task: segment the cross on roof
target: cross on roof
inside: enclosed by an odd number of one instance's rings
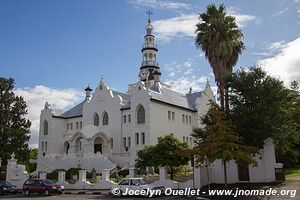
[[[148,16],[148,21],[150,24],[151,19],[151,15],[154,14],[149,10],[150,11],[146,11],[146,13]]]

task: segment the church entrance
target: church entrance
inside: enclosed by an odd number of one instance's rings
[[[96,137],[94,141],[94,153],[96,153],[101,152],[99,153],[103,154],[103,147],[104,141],[102,137]]]
[[[94,153],[100,152],[102,155],[102,144],[94,144]]]
[[[239,161],[238,164],[238,171],[239,181],[250,181],[249,174],[249,167],[247,162],[243,161]]]

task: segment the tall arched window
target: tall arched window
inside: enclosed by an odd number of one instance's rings
[[[48,123],[46,119],[43,124],[43,131],[44,135],[48,135]]]
[[[141,105],[139,105],[137,109],[137,116],[136,114],[137,118],[137,124],[145,123],[145,110],[143,106]]]
[[[102,124],[104,125],[108,125],[109,121],[109,117],[107,112],[105,111],[104,111],[102,119]]]
[[[94,124],[95,126],[99,126],[99,116],[96,112],[94,115]]]

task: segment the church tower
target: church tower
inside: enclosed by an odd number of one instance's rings
[[[140,69],[139,77],[141,81],[149,82],[150,81],[154,80],[155,75],[161,75],[159,65],[157,61],[157,55],[158,49],[156,44],[155,43],[155,37],[153,33],[154,28],[151,23],[151,17],[152,13],[151,11],[147,11],[148,16],[148,22],[146,28],[146,34],[144,37],[144,43],[141,50],[142,54],[142,61]]]

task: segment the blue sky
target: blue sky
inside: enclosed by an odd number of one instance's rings
[[[29,112],[29,117],[33,122],[32,131],[34,135],[31,144],[36,144],[36,136],[38,128],[38,116],[45,101],[49,101],[55,107],[65,109],[79,102],[84,95],[83,90],[89,83],[93,89],[97,86],[102,74],[106,83],[115,90],[126,92],[128,83],[135,83],[138,79],[138,74],[141,61],[141,50],[147,17],[145,12],[150,9],[153,13],[152,19],[155,30],[156,42],[159,47],[158,61],[162,72],[162,80],[173,85],[175,90],[186,93],[191,85],[195,91],[203,88],[207,78],[214,81],[210,66],[200,50],[195,48],[194,37],[194,26],[198,19],[198,13],[203,12],[208,4],[213,3],[219,4],[224,3],[229,14],[234,15],[244,34],[244,41],[247,48],[240,57],[236,68],[260,64],[273,75],[282,78],[287,84],[291,81],[300,79],[300,56],[298,56],[300,49],[300,0],[233,1],[177,0],[126,0],[122,1],[112,0],[51,0],[46,1],[34,0],[0,0],[0,76],[15,78],[17,94],[23,95],[27,101]]]

